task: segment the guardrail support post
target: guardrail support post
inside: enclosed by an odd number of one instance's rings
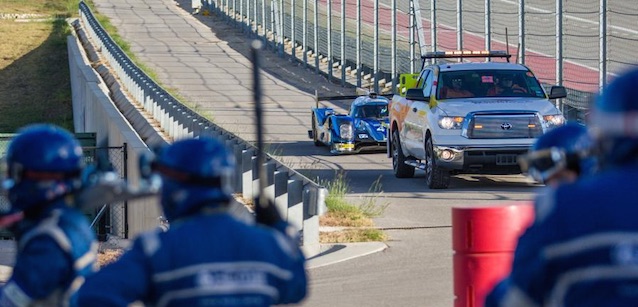
[[[297,230],[302,230],[303,224],[304,214],[303,210],[304,206],[303,201],[303,181],[299,180],[289,179],[287,182],[287,201],[288,205],[287,210],[287,220],[290,225],[294,226]]]
[[[244,150],[239,146],[235,146],[231,140],[225,142],[227,147],[231,149],[235,158],[236,163],[234,176],[233,181],[234,179],[233,186],[233,193],[242,193],[242,188],[243,166],[243,154]]]
[[[286,220],[288,219],[288,184],[288,180],[289,176],[287,171],[275,171],[274,176],[274,201],[275,205],[283,219]]]
[[[319,189],[308,186],[304,188],[303,195],[304,215],[302,233],[302,244],[307,255],[313,255],[318,254],[320,250],[319,235],[319,215],[317,215],[317,202],[320,197]]]
[[[243,197],[247,199],[252,199],[253,195],[253,163],[256,163],[256,158],[251,150],[243,150],[242,154],[241,165],[241,180],[240,178],[241,185],[240,187]]]
[[[274,202],[275,198],[275,178],[276,164],[271,161],[264,163],[265,176],[264,176],[266,180],[265,189],[263,192],[268,200]],[[259,177],[256,181],[257,183],[257,188],[259,185]]]

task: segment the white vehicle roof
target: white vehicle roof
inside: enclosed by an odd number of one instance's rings
[[[440,63],[432,64],[439,66],[441,72],[451,71],[470,70],[511,70],[528,71],[529,69],[523,65],[514,63],[500,62],[464,62],[462,63]]]

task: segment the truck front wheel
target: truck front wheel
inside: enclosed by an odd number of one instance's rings
[[[425,167],[425,173],[426,183],[429,189],[444,189],[448,188],[450,181],[450,175],[449,171],[443,169],[436,165],[436,159],[435,154],[433,149],[432,138],[428,137],[425,144],[426,148],[425,159],[426,166]]]
[[[394,130],[392,134],[391,150],[392,156],[392,163],[395,177],[400,178],[410,178],[414,176],[415,168],[409,165],[405,164],[406,158],[402,151],[400,144],[400,139],[398,131]]]

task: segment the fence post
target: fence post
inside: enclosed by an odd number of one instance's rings
[[[600,32],[599,39],[599,88],[601,92],[606,85],[607,65],[606,61],[607,57],[607,46],[606,42],[607,36],[607,0],[600,0],[600,15],[599,28]]]
[[[519,48],[518,46],[519,53],[517,56],[518,63],[525,65],[525,47],[526,49],[525,42],[525,0],[519,0],[519,21],[518,19],[519,25],[518,34]]]
[[[302,8],[303,15],[302,20],[303,27],[302,34],[302,48],[303,52],[302,57],[303,58],[304,68],[308,68],[308,64],[307,60],[308,60],[307,54],[308,50],[307,45],[307,27],[308,21],[307,4],[308,0],[301,0],[303,1]]]
[[[279,5],[278,7],[280,11],[279,12],[280,15],[278,25],[279,23],[279,44],[280,42],[279,51],[279,55],[283,57],[284,53],[284,40],[285,34],[284,36],[285,28],[285,18],[284,0],[279,0]]]
[[[463,17],[462,0],[457,0],[457,10],[456,14],[457,18],[457,27],[456,31],[457,35],[457,50],[463,50]],[[459,59],[460,63],[461,59]]]
[[[397,0],[391,0],[391,26],[392,30],[391,31],[391,45],[392,43],[391,50],[391,71],[392,69],[391,76],[392,80],[391,82],[393,87],[396,88],[397,80]]]
[[[362,22],[361,15],[361,0],[357,0],[356,4],[357,18],[356,25],[357,23],[356,36],[356,77],[357,87],[361,87],[362,83],[362,79],[361,76],[362,72],[361,49],[361,26]]]
[[[332,69],[333,60],[332,47],[332,0],[327,0],[327,12],[326,10],[327,17],[327,26],[326,30],[327,34],[327,61],[328,67],[327,65],[328,80],[332,81],[333,74]]]
[[[563,0],[556,0],[556,57],[555,61],[556,65],[556,85],[563,85]],[[556,99],[556,106],[564,113],[564,109],[562,103],[563,99]]]
[[[415,18],[416,14],[415,13],[414,2],[419,0],[410,0],[409,3],[409,43],[410,65],[410,72],[412,75],[415,71],[415,27],[416,23],[415,22]],[[433,29],[436,25],[434,22],[432,26]],[[434,5],[435,1],[432,1],[432,5]]]
[[[342,87],[346,85],[346,61],[345,40],[346,32],[345,30],[346,24],[345,20],[346,0],[341,0],[341,19],[340,26],[341,34],[340,41],[341,57],[340,61],[341,65],[341,85]]]
[[[266,15],[266,0],[262,1],[261,2],[262,5],[261,10],[262,14],[261,19],[261,24],[263,32],[263,42],[264,46],[268,46],[267,43],[267,34]]]
[[[315,73],[319,73],[320,72],[319,63],[319,57],[318,36],[318,4],[319,0],[314,0],[314,45],[313,45],[315,60]]]
[[[379,59],[378,55],[379,51],[379,0],[374,0],[374,29],[373,64],[373,77],[374,79],[373,88],[376,93],[379,93],[378,81],[379,71]]]
[[[244,11],[249,12],[248,8],[248,4],[247,0],[240,0],[240,18],[241,26],[240,30],[245,34],[247,33],[248,24],[247,23],[248,19],[247,17],[249,16],[248,13],[244,14]]]
[[[436,3],[436,1],[431,1],[431,24],[432,22],[431,29],[432,50],[434,52],[438,51],[437,50],[437,29],[436,31],[437,24]],[[486,0],[489,1],[491,0]]]
[[[292,43],[291,50],[292,59],[293,59],[295,63],[297,59],[296,50],[296,35],[295,31],[296,19],[295,21],[296,15],[295,13],[296,9],[296,4],[295,0],[291,0],[291,19],[290,17],[291,23],[290,21],[291,27],[291,33],[290,38]]]
[[[484,31],[485,39],[485,46],[486,50],[491,50],[491,0],[485,0],[485,5],[484,3],[485,11],[484,10],[485,17],[485,27]],[[486,61],[490,61],[490,58],[487,58]]]
[[[254,25],[251,24],[251,33],[252,31],[251,37],[258,37],[258,9],[257,0],[253,0],[253,21]]]

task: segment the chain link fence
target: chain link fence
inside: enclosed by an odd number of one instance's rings
[[[98,240],[105,241],[108,235],[114,235],[122,238],[126,238],[126,202],[108,205],[99,215],[101,208],[94,209],[83,211],[91,222],[95,231]],[[108,157],[112,167],[124,179],[126,179],[126,144],[120,147],[98,147],[92,146],[95,142],[95,134],[91,133],[83,133],[76,135],[82,145],[87,165],[97,164],[97,158],[102,155]],[[11,140],[16,134],[0,134],[0,158],[4,159]],[[0,192],[0,210],[8,210],[10,205],[6,195]],[[9,231],[0,230],[0,239],[12,239],[13,235]]]
[[[632,1],[616,0],[465,0],[447,1],[425,0],[276,0],[265,1],[246,0],[202,0],[203,6],[212,12],[219,12],[250,34],[262,38],[276,52],[289,54],[296,60],[337,81],[370,88],[378,92],[393,91],[400,73],[411,73],[420,68],[422,52],[437,50],[507,50],[514,55],[514,61],[527,65],[545,85],[559,84],[568,87],[568,97],[557,102],[569,119],[582,119],[592,98],[610,79],[623,70],[638,64],[632,52],[633,46],[638,39],[638,7]]]
[[[99,208],[86,212],[91,220],[92,226],[95,229],[98,240],[105,241],[108,235],[113,235],[122,238],[127,238],[126,202],[118,202],[120,203],[105,204]],[[87,165],[92,164],[96,164],[99,157],[104,156],[108,157],[111,167],[120,175],[122,179],[127,179],[126,168],[127,159],[126,150],[126,143],[119,147],[83,147],[87,161]]]

